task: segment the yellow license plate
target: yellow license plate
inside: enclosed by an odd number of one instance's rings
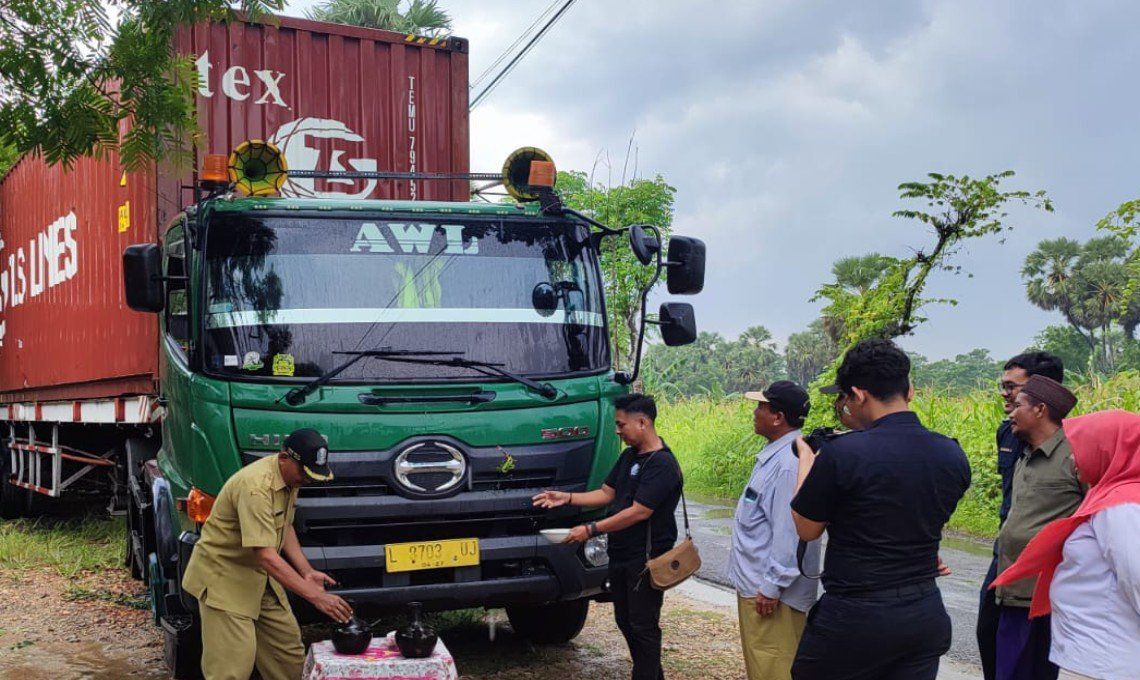
[[[442,568],[478,565],[480,560],[478,538],[392,544],[385,546],[386,569],[388,573]]]

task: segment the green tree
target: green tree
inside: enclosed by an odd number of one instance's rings
[[[310,19],[433,37],[440,37],[450,32],[452,21],[446,10],[438,8],[438,0],[410,0],[406,2],[399,0],[328,0],[306,12]]]
[[[921,355],[912,354],[912,380],[916,387],[924,387],[955,394],[962,394],[993,384],[1000,371],[1001,363],[995,361],[988,350],[979,348],[964,354],[957,354],[954,359],[943,359],[931,362]]]
[[[1111,233],[1124,241],[1127,245],[1128,252],[1125,257],[1124,262],[1128,275],[1127,289],[1134,298],[1140,290],[1140,231],[1138,227],[1140,212],[1140,199],[1125,202],[1098,222],[1098,229]],[[1131,314],[1140,317],[1140,310]],[[1135,324],[1132,331],[1129,336],[1134,337]]]
[[[724,373],[726,377],[723,386],[727,393],[741,393],[749,390],[762,389],[772,382],[785,377],[785,363],[769,330],[762,326],[754,326],[743,331],[736,341],[728,343],[724,348]]]
[[[843,302],[848,303],[868,292],[890,268],[899,263],[896,258],[875,253],[871,253],[859,256],[850,256],[842,258],[833,263],[831,272],[834,278],[833,296],[848,298]],[[845,326],[843,317],[824,315],[823,320],[823,327],[827,333],[832,344],[839,342],[845,333]]]
[[[810,385],[836,358],[837,350],[834,340],[825,330],[825,319],[818,319],[810,324],[807,330],[792,334],[788,339],[784,354],[787,375],[789,379],[802,386]]]
[[[784,361],[769,330],[762,326],[755,326],[744,330],[736,340],[727,340],[717,333],[701,332],[694,344],[678,347],[669,347],[659,344],[648,345],[644,361],[645,390],[666,398],[705,396],[717,396],[764,388],[772,382],[785,377]]]
[[[1013,228],[1006,223],[1008,204],[1022,204],[1052,212],[1052,202],[1043,191],[1003,190],[1002,183],[1014,175],[1011,170],[978,179],[930,173],[926,182],[907,182],[899,186],[900,199],[920,201],[921,208],[896,210],[894,216],[915,221],[933,233],[934,241],[928,250],[920,250],[911,257],[900,259],[886,269],[876,283],[856,297],[835,282],[822,286],[815,298],[828,300],[822,315],[843,320],[844,330],[838,346],[844,351],[858,341],[870,338],[893,338],[908,334],[927,319],[920,313],[929,304],[936,302],[956,304],[955,300],[933,300],[924,298],[923,293],[930,275],[934,271],[961,272],[961,267],[950,263],[965,241],[1003,232]],[[813,386],[813,402],[824,403],[817,388],[834,379],[838,359]],[[812,424],[830,421],[833,417],[826,408],[813,413]]]
[[[637,224],[649,224],[660,228],[666,241],[672,226],[675,189],[659,175],[651,179],[635,179],[619,186],[609,187],[591,183],[584,172],[559,172],[557,182],[558,190],[566,205],[590,215],[601,222],[616,228]],[[641,265],[634,256],[625,238],[609,236],[601,241],[600,249],[614,366],[632,366],[632,353],[639,331],[641,292],[654,276],[654,267]]]
[[[6,144],[0,144],[0,176],[7,172],[19,157],[19,154],[15,148]]]
[[[1092,349],[1089,345],[1084,334],[1070,325],[1049,325],[1035,336],[1033,345],[1026,351],[1039,350],[1051,352],[1061,358],[1067,372],[1078,374],[1088,374],[1090,367],[1090,361],[1092,357]]]
[[[727,363],[724,359],[726,340],[717,333],[700,332],[694,344],[677,347],[669,347],[662,344],[651,344],[647,346],[644,361],[644,389],[649,393],[668,399],[698,396],[721,396],[725,394],[726,372]]]
[[[185,160],[191,145],[201,137],[196,125],[195,96],[196,75],[189,57],[172,52],[172,38],[178,26],[210,20],[223,20],[232,16],[231,3],[224,0],[136,0],[108,3],[97,0],[40,0],[2,3],[0,13],[0,144],[21,153],[40,153],[47,162],[68,164],[79,156],[118,151],[125,166],[133,169],[149,159],[166,158]],[[239,6],[255,18],[282,8],[285,0],[242,0]],[[118,19],[111,19],[107,12],[109,4],[119,10]],[[127,131],[120,137],[120,123],[130,122]]]
[[[1128,244],[1119,236],[1092,238],[1084,244],[1065,238],[1042,241],[1027,257],[1022,272],[1028,300],[1042,309],[1061,312],[1072,329],[1082,338],[1095,358],[1093,369],[1102,372],[1112,372],[1126,340],[1134,340],[1137,325],[1140,321],[1140,294],[1129,286]]]

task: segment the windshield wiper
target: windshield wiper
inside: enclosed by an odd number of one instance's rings
[[[288,391],[278,403],[283,400],[291,406],[297,406],[305,402],[307,397],[341,373],[365,357],[372,357],[386,359],[400,359],[414,357],[439,356],[452,356],[457,359],[466,352],[460,351],[430,351],[408,350],[394,350],[387,348],[369,350],[334,351],[333,354],[353,355],[350,359],[327,371],[311,381]]]
[[[447,359],[440,359],[422,358],[414,353],[403,354],[393,353],[386,353],[377,357],[387,361],[454,367],[470,368],[486,375],[498,375],[523,385],[549,400],[557,396],[559,390],[547,383],[541,383],[526,377],[508,371],[502,368],[502,364],[467,359],[457,356]],[[433,354],[424,352],[419,354]],[[457,352],[449,354],[462,354]]]

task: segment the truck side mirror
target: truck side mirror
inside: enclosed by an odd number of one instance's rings
[[[125,296],[128,306],[135,311],[157,313],[163,311],[165,302],[161,266],[161,251],[157,243],[131,245],[126,248],[123,255],[123,271]]]
[[[670,294],[686,295],[699,293],[703,288],[705,272],[706,247],[704,242],[695,238],[679,236],[674,236],[669,239],[667,282],[667,288]]]
[[[694,312],[692,305],[687,303],[666,302],[660,305],[658,323],[664,343],[668,346],[679,346],[693,343],[697,337],[697,330]]]
[[[654,257],[659,251],[661,246],[657,238],[643,227],[639,225],[629,227],[628,232],[631,248],[638,261],[643,265],[648,265],[653,261]]]

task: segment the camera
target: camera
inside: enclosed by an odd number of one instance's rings
[[[821,427],[813,430],[803,438],[812,451],[818,453],[825,443],[834,439],[847,433],[847,431],[839,431],[830,427]]]

